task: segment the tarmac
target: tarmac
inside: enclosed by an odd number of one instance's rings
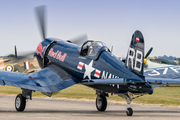
[[[15,99],[16,96],[8,96],[0,95],[0,119],[3,120],[9,120],[13,119],[20,120],[54,120],[58,119],[65,120],[107,120],[111,119],[114,120],[121,120],[119,119],[128,120],[173,120],[180,120],[180,108],[176,107],[164,107],[160,106],[140,105],[132,104],[131,107],[132,107],[134,111],[133,116],[126,116],[126,104],[109,103],[105,112],[98,112],[95,105],[95,101],[89,101],[71,100],[63,99],[41,98],[33,98],[33,100],[28,100],[26,106],[26,108],[24,112],[17,112],[14,105]]]

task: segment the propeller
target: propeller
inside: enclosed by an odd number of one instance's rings
[[[88,40],[87,34],[84,34],[80,35],[69,40],[66,41],[79,45],[82,45],[84,42]]]
[[[39,27],[39,30],[40,32],[43,40],[47,39],[46,38],[46,25],[45,12],[46,6],[45,5],[41,6],[35,7],[35,13],[37,18],[37,22]],[[19,61],[24,60],[30,60],[34,59],[35,52],[30,52],[23,54],[22,54],[19,56],[17,56],[17,50],[15,45],[15,58],[9,61],[8,63],[14,64],[12,65],[18,64]]]
[[[148,56],[149,56],[153,49],[153,47],[151,47],[145,56],[146,59]]]
[[[15,61],[19,61],[25,59],[31,60],[34,59],[34,52],[27,52],[29,53],[25,53],[21,55],[16,58],[15,57]]]
[[[44,41],[46,38],[46,26],[45,15],[45,11],[46,7],[44,4],[43,6],[39,6],[35,8],[35,12],[37,16],[38,26],[39,24],[39,29],[41,33],[41,35]]]
[[[20,55],[16,57],[16,54],[14,58],[11,58],[4,61],[5,62],[7,63],[5,64],[11,64],[15,65],[19,63],[19,61],[27,60],[32,61],[34,58],[34,52],[28,52],[30,53],[25,53]]]
[[[27,60],[30,61],[28,60],[32,61],[34,58],[34,52],[29,52],[25,54],[21,54],[20,56],[17,56],[17,49],[15,44],[14,48],[15,52],[14,50],[15,54],[13,55],[14,54],[10,54],[8,58],[4,58],[1,62],[4,62],[4,65],[1,66],[4,66],[4,70],[7,70],[6,66],[8,65],[9,67],[9,65],[13,67],[14,67],[14,69],[19,71],[20,68],[18,67],[17,66],[21,60],[22,62],[26,60],[27,62]],[[16,69],[15,67],[16,66]]]
[[[146,64],[147,60],[148,55],[149,56],[153,49],[153,48],[152,46],[146,54],[144,58],[144,64]]]
[[[46,38],[46,17],[45,19],[46,15],[46,6],[44,5],[42,6],[35,7],[35,13],[37,18],[37,22],[39,27],[39,30],[41,34],[43,40],[47,39]],[[84,34],[80,35],[76,37],[69,40],[69,42],[71,42],[75,44],[80,45],[84,43],[84,41],[87,41],[88,40],[87,35],[88,34]],[[15,57],[14,61],[16,62],[23,59],[30,59],[34,58],[35,52],[31,52],[17,57],[17,53],[16,46],[15,47]]]
[[[43,6],[39,6],[35,8],[35,12],[37,17],[37,20],[39,25],[39,29],[41,33],[41,35],[44,41],[46,38],[46,21],[45,16],[46,14],[45,9],[46,11],[46,7],[44,4]],[[69,40],[67,41],[70,42],[71,42],[75,44],[80,45],[84,43],[84,42],[88,40],[87,35],[86,34],[82,34],[82,35],[76,37]]]

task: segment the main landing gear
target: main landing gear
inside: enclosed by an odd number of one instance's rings
[[[16,110],[20,112],[20,111],[24,111],[24,110],[26,106],[26,100],[25,96],[24,98],[22,94],[18,94],[15,99],[15,106]]]
[[[98,111],[105,111],[107,106],[107,100],[105,96],[99,95],[101,96],[97,96],[96,101],[96,107]]]
[[[26,100],[29,99],[31,100],[32,98],[32,91],[31,90],[23,89],[22,90],[22,94],[18,94],[15,99],[15,107],[18,112],[21,112],[25,110],[26,104]]]
[[[107,107],[107,101],[106,96],[107,96],[109,95],[104,92],[98,91],[96,89],[96,96],[97,94],[96,103],[96,107],[98,111],[105,111]]]

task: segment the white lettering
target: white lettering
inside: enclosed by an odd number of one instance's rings
[[[161,74],[157,71],[155,70],[154,70],[150,73],[156,73],[154,74],[147,74],[150,76],[156,76]]]
[[[117,84],[117,88],[119,88],[119,84]]]
[[[164,70],[163,74],[167,74],[168,68],[163,68]]]
[[[115,76],[115,78],[120,78],[117,76]]]
[[[140,72],[141,70],[142,65],[143,55],[141,51],[137,50],[136,53],[135,66],[135,68],[134,69]],[[137,66],[139,61],[139,64],[140,62],[139,66]]]
[[[108,78],[110,79],[111,77],[111,73]]]
[[[126,65],[127,67],[129,65],[129,61],[131,61],[131,68],[140,72],[142,70],[143,58],[143,53],[141,51],[137,50],[136,49],[136,52],[134,48],[129,48],[128,53]],[[135,60],[135,66],[133,66],[134,64],[134,58]]]
[[[103,79],[107,79],[108,72],[107,71],[105,76],[105,71],[103,71],[101,78]]]
[[[176,70],[180,70],[180,66],[174,66],[169,68],[171,69],[175,72],[178,73],[180,72]]]
[[[168,73],[169,69],[170,69],[176,73],[179,73],[180,69],[180,66],[174,66],[170,67],[162,68],[155,69],[157,70],[151,69],[144,70],[144,74],[146,72],[151,72],[147,75],[151,76],[153,76],[162,75],[160,74],[166,75]]]
[[[117,76],[113,77],[115,76],[110,73],[108,77],[108,72],[103,71],[102,74],[101,79],[106,79],[119,78],[119,77]]]
[[[131,60],[131,67],[133,70],[133,61],[135,54],[135,50],[134,49],[129,47],[127,59],[127,60],[126,64],[127,62],[126,66],[128,66],[129,62],[130,58]]]

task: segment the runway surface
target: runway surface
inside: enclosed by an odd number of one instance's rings
[[[180,108],[174,107],[162,107],[158,106],[138,105],[132,104],[131,107],[133,108],[134,112],[133,116],[129,117],[130,116],[126,116],[125,109],[126,111],[126,105],[122,104],[108,103],[108,106],[105,112],[98,112],[96,109],[95,102],[93,101],[84,101],[70,100],[60,99],[38,98],[33,98],[33,100],[28,100],[25,111],[23,112],[16,112],[14,105],[15,96],[8,96],[0,95],[0,116],[1,120],[12,119],[21,120],[57,120],[55,119],[67,120],[110,120],[108,119],[119,120],[119,119],[128,120],[160,120],[180,120]]]

